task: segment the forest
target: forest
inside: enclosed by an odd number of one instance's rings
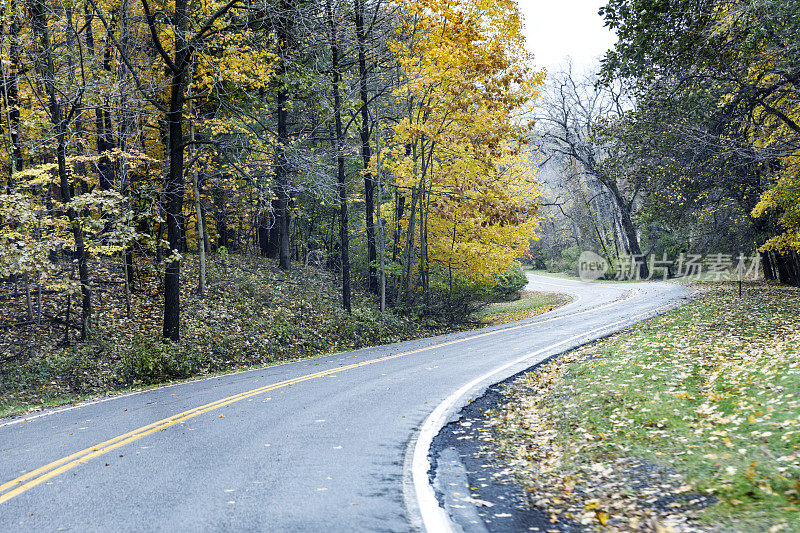
[[[733,531],[800,531],[800,0],[3,0],[0,11],[0,531],[76,530],[473,531]],[[596,62],[549,63],[534,22],[554,47],[599,51]],[[616,44],[591,38],[580,11]]]
[[[544,203],[541,241],[533,245],[526,258],[543,269],[573,269],[581,250],[593,249],[612,263],[625,256],[641,257],[639,277],[651,276],[650,265],[661,262],[671,275],[679,275],[680,257],[696,256],[736,266],[738,257],[759,253],[764,278],[792,285],[800,285],[800,183],[797,170],[800,129],[798,125],[800,79],[797,32],[800,21],[800,2],[773,0],[609,0],[599,13],[618,38],[596,69],[581,73],[567,65],[562,71],[548,74],[548,89],[538,105],[536,144],[546,159],[540,168],[553,196]]]
[[[455,287],[492,280],[525,246],[535,227],[539,186],[528,177],[530,153],[522,137],[531,123],[524,110],[543,82],[523,48],[519,16],[513,2],[264,2],[185,2],[154,4],[143,2],[14,2],[4,7],[2,28],[4,125],[2,162],[8,177],[2,198],[3,238],[2,277],[21,277],[26,291],[57,290],[74,296],[82,340],[90,335],[99,264],[117,266],[128,292],[135,290],[140,269],[158,269],[164,298],[163,335],[175,341],[180,337],[180,291],[186,282],[204,292],[206,258],[224,249],[228,254],[257,254],[274,259],[283,271],[312,263],[340,273],[343,308],[350,309],[352,283],[360,284],[394,307],[453,293]],[[181,273],[183,253],[199,256],[199,279],[185,280]]]
[[[321,2],[290,0],[9,0],[0,13],[0,174],[0,267],[4,364],[21,365],[45,384],[62,371],[41,371],[41,357],[66,367],[80,390],[88,358],[96,362],[117,349],[145,354],[126,365],[167,377],[219,366],[184,362],[189,355],[224,359],[236,351],[249,365],[282,358],[290,346],[301,354],[362,345],[366,338],[406,338],[408,327],[462,324],[492,295],[513,293],[526,284],[518,260],[540,269],[573,271],[580,251],[593,249],[614,266],[633,256],[640,278],[652,277],[654,256],[667,275],[680,275],[677,257],[713,253],[730,261],[760,252],[764,278],[800,285],[800,235],[798,2],[779,0],[609,0],[599,13],[620,39],[595,69],[546,72],[525,47],[524,21],[514,0],[325,0]],[[313,321],[320,305],[341,309],[334,327]],[[312,339],[320,330],[353,340],[339,344]]]
[[[19,365],[2,372],[16,386],[22,373],[48,384],[53,376],[93,374],[97,361],[115,361],[114,349],[145,354],[132,365],[163,377],[192,374],[197,369],[161,373],[165,350],[206,351],[224,359],[237,350],[250,363],[279,359],[289,347],[302,355],[391,337],[381,327],[396,332],[416,328],[407,317],[430,318],[432,327],[467,320],[475,305],[505,280],[518,288],[526,283],[516,262],[536,232],[542,187],[533,176],[533,154],[526,139],[534,121],[529,109],[545,78],[525,49],[518,7],[510,0],[426,1],[212,1],[93,0],[70,2],[35,0],[4,4],[0,24],[2,107],[0,225],[4,364]],[[236,319],[252,318],[244,330],[229,331],[225,319],[235,309]],[[314,321],[321,316],[336,317],[336,328]],[[55,353],[69,359],[48,372]],[[258,331],[271,339],[242,340]],[[333,301],[353,322],[329,308]],[[156,336],[174,342],[158,346]]]

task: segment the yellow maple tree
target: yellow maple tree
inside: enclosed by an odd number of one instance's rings
[[[390,46],[401,68],[403,82],[395,92],[405,112],[394,128],[392,144],[384,161],[384,170],[395,179],[404,208],[402,213],[395,207],[392,224],[407,237],[403,279],[411,287],[414,261],[418,266],[417,283],[425,288],[431,265],[441,266],[473,281],[488,282],[519,256],[538,225],[536,202],[542,188],[532,180],[529,154],[522,141],[530,123],[525,106],[537,96],[545,74],[532,68],[532,56],[525,50],[517,4],[508,0],[463,0],[447,1],[411,0],[403,2],[397,39]]]

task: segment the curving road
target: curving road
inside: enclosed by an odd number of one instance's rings
[[[406,531],[423,528],[439,531],[449,526],[428,479],[427,449],[433,436],[464,404],[492,384],[567,349],[608,334],[677,302],[688,294],[686,288],[666,283],[602,284],[529,276],[529,289],[571,292],[577,299],[558,310],[513,324],[356,351],[180,384],[0,422],[0,531]]]

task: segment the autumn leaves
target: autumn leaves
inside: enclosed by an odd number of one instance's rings
[[[537,95],[545,74],[532,70],[531,57],[524,49],[517,6],[511,1],[472,0],[443,3],[423,0],[404,2],[397,38],[390,46],[400,66],[404,82],[394,93],[403,101],[403,112],[394,130],[393,144],[385,156],[385,170],[396,178],[401,201],[391,212],[392,224],[406,235],[407,247],[413,247],[416,232],[420,249],[418,274],[410,267],[414,257],[409,256],[403,276],[405,284],[426,289],[436,272],[453,274],[472,280],[488,281],[520,255],[538,226],[536,200],[542,192],[531,176],[533,157],[521,141],[528,122],[524,106]]]

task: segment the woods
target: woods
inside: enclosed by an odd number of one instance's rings
[[[800,0],[605,0],[599,3],[477,0],[8,0],[0,5],[0,430],[3,434],[0,530],[101,529],[408,530],[800,531],[800,353]]]
[[[515,1],[244,0],[162,3],[151,0],[13,1],[3,6],[0,21],[0,173],[0,300],[3,306],[3,364],[45,369],[37,379],[50,384],[49,365],[63,356],[80,370],[84,359],[121,368],[120,356],[156,358],[153,368],[188,348],[224,359],[223,345],[231,347],[231,359],[186,366],[205,369],[271,362],[287,353],[258,339],[265,335],[283,339],[303,354],[324,352],[338,340],[306,338],[306,329],[277,319],[289,293],[318,290],[325,294],[324,318],[334,324],[353,316],[344,336],[353,347],[364,341],[350,329],[372,331],[375,309],[397,335],[412,333],[391,321],[406,318],[428,332],[480,324],[480,308],[516,292],[526,282],[517,260],[553,271],[574,271],[582,251],[593,251],[615,271],[639,279],[685,274],[699,255],[736,265],[761,253],[746,269],[783,283],[798,285],[797,156],[795,10],[778,1],[706,0],[689,5],[673,0],[610,0],[600,14],[620,39],[596,68],[543,71],[525,46],[524,22]],[[237,332],[226,331],[229,300],[250,316]],[[179,363],[168,375],[191,375]],[[153,349],[155,337],[168,348]]]
[[[61,2],[34,0],[4,4],[0,26],[2,60],[2,164],[7,179],[0,197],[0,275],[27,294],[28,320],[41,324],[42,298],[59,312],[43,319],[63,324],[66,344],[76,323],[79,341],[92,338],[103,290],[125,300],[129,319],[132,300],[156,282],[163,303],[160,319],[164,339],[182,339],[182,294],[188,287],[202,296],[208,287],[208,258],[258,255],[273,259],[281,270],[321,268],[339,276],[340,304],[349,312],[354,286],[367,291],[389,306],[452,319],[470,308],[463,303],[494,284],[536,233],[541,188],[534,179],[526,134],[532,122],[529,106],[545,79],[525,50],[517,6],[509,0],[465,0],[443,4],[419,0],[390,3],[369,0],[312,2],[280,0],[255,2],[241,0],[163,3],[146,0]],[[198,260],[197,279],[186,279],[184,264],[189,256]]]
[[[617,34],[618,41],[597,67],[585,73],[568,68],[549,76],[549,86],[539,113],[539,144],[550,158],[541,168],[555,194],[545,212],[542,243],[533,246],[531,259],[559,268],[573,265],[581,249],[593,249],[615,265],[623,255],[670,260],[667,266],[674,275],[680,254],[724,254],[734,258],[760,251],[765,278],[800,285],[798,266],[796,165],[798,140],[795,116],[798,102],[796,28],[799,3],[778,1],[705,0],[700,2],[611,0],[599,11],[607,26]],[[647,276],[642,263],[640,276]]]

